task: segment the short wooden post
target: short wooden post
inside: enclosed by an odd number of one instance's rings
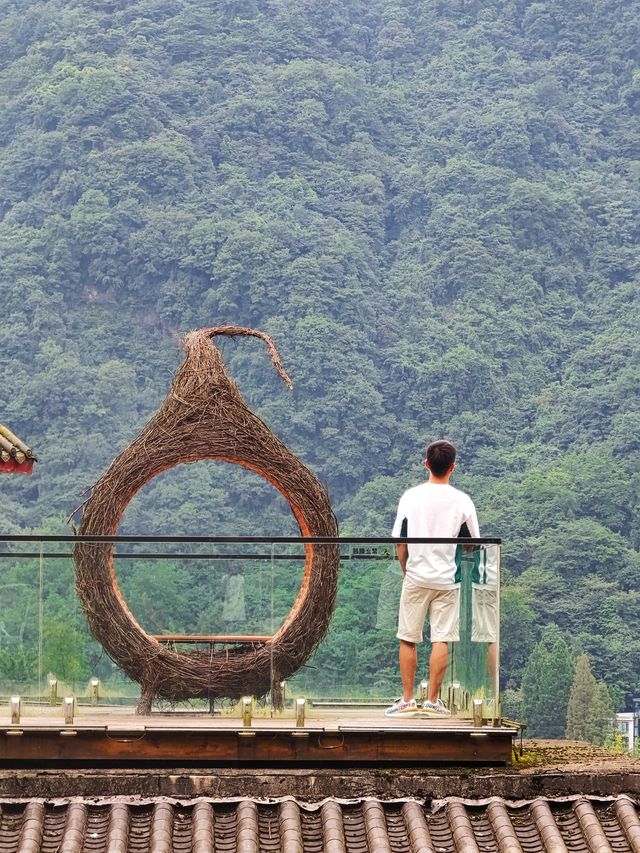
[[[69,696],[64,698],[64,720],[65,724],[69,725],[73,724],[74,720],[75,704],[75,700],[73,696]]]
[[[251,727],[252,723],[252,714],[253,696],[244,696],[242,699],[242,721],[244,727]]]
[[[18,696],[14,696],[10,698],[11,721],[11,725],[16,725],[20,723],[21,709],[21,698]]]

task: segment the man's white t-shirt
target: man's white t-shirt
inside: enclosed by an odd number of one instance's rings
[[[469,495],[448,484],[436,484],[428,482],[407,490],[401,497],[392,537],[435,538],[451,538],[459,536],[462,525],[466,523],[471,537],[479,537],[479,527],[475,507]],[[460,585],[456,579],[455,544],[409,544],[406,576],[417,585],[434,589],[453,589]]]

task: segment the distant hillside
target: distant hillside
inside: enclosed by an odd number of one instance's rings
[[[504,673],[514,688],[543,625],[555,621],[615,690],[618,702],[640,689],[640,375],[638,257],[640,72],[638,62],[640,6],[636,0],[367,0],[227,0],[213,5],[187,0],[0,0],[0,418],[33,446],[41,462],[34,477],[1,479],[0,527],[5,531],[61,532],[79,497],[156,409],[181,358],[176,338],[191,328],[227,322],[258,327],[273,336],[296,386],[289,394],[257,341],[226,342],[224,356],[250,404],[328,485],[344,533],[388,534],[398,496],[407,485],[421,480],[423,444],[436,437],[451,437],[461,448],[457,483],[476,498],[483,532],[504,537],[506,571]],[[293,521],[270,487],[245,472],[209,464],[168,472],[133,503],[124,521],[129,533],[293,533]]]

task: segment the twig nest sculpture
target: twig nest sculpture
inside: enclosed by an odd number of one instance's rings
[[[291,387],[272,340],[263,333],[242,327],[224,326],[189,333],[184,342],[186,357],[174,379],[164,404],[142,432],[114,461],[95,486],[85,508],[78,535],[114,535],[127,504],[142,487],[161,472],[179,464],[211,459],[242,465],[270,481],[287,500],[304,537],[336,537],[338,528],[326,491],[317,479],[250,409],[224,368],[221,356],[211,339],[217,335],[251,335],[265,340],[277,369]],[[307,544],[304,576],[292,609],[278,631],[264,644],[228,653],[178,652],[163,645],[147,634],[132,615],[119,589],[113,562],[113,544],[78,542],[74,550],[77,590],[93,635],[128,676],[142,685],[141,712],[148,712],[153,696],[176,701],[189,698],[259,696],[271,690],[274,703],[280,703],[279,684],[302,666],[327,632],[335,601],[339,564],[338,545]]]

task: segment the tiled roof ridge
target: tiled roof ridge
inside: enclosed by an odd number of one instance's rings
[[[33,453],[30,447],[18,438],[14,433],[0,422],[0,448],[4,449],[10,454],[12,458],[16,458],[19,463],[23,462],[25,458],[33,458]]]
[[[30,447],[20,439],[7,427],[0,423],[0,470],[19,473],[31,471],[34,461],[37,461]]]
[[[629,796],[599,797],[577,795],[558,799],[539,797],[516,806],[496,796],[480,801],[455,797],[423,803],[415,799],[383,801],[370,797],[341,802],[332,797],[307,808],[289,796],[274,800],[239,798],[217,799],[202,797],[186,801],[167,797],[145,798],[124,797],[51,800],[0,800],[0,852],[5,853],[185,853],[523,853],[542,851],[585,853],[640,853],[640,816],[637,802]]]
[[[388,802],[369,797],[343,803],[332,797],[307,809],[293,798],[281,798],[278,802],[244,798],[220,800],[201,797],[185,802],[165,797],[45,800],[0,800],[0,853],[212,853],[539,853],[640,853],[640,818],[637,804],[630,796],[596,797],[577,795],[558,799],[540,797],[515,807],[499,797],[486,798],[484,805],[457,797],[431,802],[431,809],[413,798]]]
[[[224,805],[231,805],[249,802],[265,806],[275,806],[289,802],[295,803],[304,810],[318,811],[327,803],[335,803],[341,806],[357,806],[372,802],[388,806],[400,806],[410,803],[415,803],[424,808],[429,808],[434,814],[454,803],[473,808],[489,806],[492,802],[498,801],[513,809],[523,808],[540,801],[556,804],[574,803],[579,800],[587,800],[600,804],[610,804],[620,800],[626,800],[640,807],[640,799],[628,793],[605,795],[576,793],[564,795],[541,795],[524,799],[513,799],[492,795],[480,798],[450,796],[445,798],[401,797],[382,798],[368,795],[353,797],[325,797],[319,800],[309,801],[290,795],[274,797],[230,796],[226,797],[204,796],[132,795],[94,796],[32,797],[12,797],[0,796],[0,809],[4,803],[14,805],[36,803],[55,807],[82,803],[95,807],[123,804],[139,807],[165,803],[182,808],[192,808],[202,802]]]

